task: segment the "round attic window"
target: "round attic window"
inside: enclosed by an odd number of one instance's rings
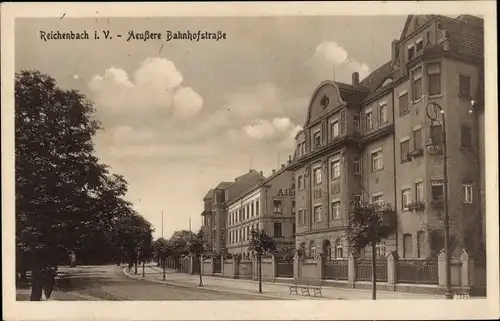
[[[320,106],[323,108],[326,108],[328,106],[329,102],[329,98],[325,95],[324,95],[321,100],[320,102]]]

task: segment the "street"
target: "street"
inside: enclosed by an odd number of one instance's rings
[[[124,274],[121,267],[109,265],[111,266],[91,266],[70,268],[61,266],[60,270],[69,274],[67,278],[61,279],[54,294],[55,300],[169,300],[267,300],[271,299],[270,297],[248,294],[210,290],[201,288],[190,288],[172,285],[162,284],[155,283],[143,280],[131,279]],[[138,267],[138,273],[142,273],[142,268]]]

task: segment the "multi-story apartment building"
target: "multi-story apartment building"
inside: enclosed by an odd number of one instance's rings
[[[471,100],[482,101],[483,63],[483,19],[471,16],[450,17],[427,15],[408,17],[400,38],[392,42],[391,59],[360,82],[358,74],[353,73],[352,84],[324,81],[315,90],[310,101],[304,127],[296,136],[297,148],[291,169],[295,172],[297,217],[296,247],[305,247],[306,252],[323,252],[331,249],[330,255],[337,258],[348,256],[349,247],[344,235],[347,227],[350,196],[359,197],[365,201],[390,203],[397,213],[397,231],[378,246],[377,252],[397,251],[400,257],[425,257],[436,243],[430,236],[442,226],[443,204],[443,153],[431,154],[426,147],[429,138],[438,143],[443,142],[441,127],[431,123],[426,112],[429,103],[435,102],[443,108],[447,134],[449,211],[452,223],[451,233],[458,238],[455,252],[465,247],[477,250],[484,213],[481,196],[484,189],[480,171],[485,166],[480,154],[480,147],[485,145],[480,126],[481,112],[471,113]]]
[[[284,164],[279,171],[273,171],[272,175],[251,187],[250,189],[228,203],[226,226],[228,232],[227,239],[227,248],[229,253],[249,256],[248,246],[251,239],[251,230],[264,230],[269,236],[273,237],[278,248],[294,248],[295,220],[295,205],[294,194],[295,192],[293,174]],[[290,158],[288,165],[292,162]]]
[[[226,250],[226,246],[227,232],[226,228],[227,204],[263,179],[263,174],[251,169],[249,172],[236,178],[233,182],[222,182],[215,188],[207,193],[203,200],[205,209],[202,214],[203,218],[203,223],[202,228],[205,234],[205,240],[207,249],[220,254]]]

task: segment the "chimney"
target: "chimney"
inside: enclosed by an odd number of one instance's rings
[[[275,174],[276,170],[274,168],[272,171],[273,176]]]
[[[399,55],[399,41],[396,39],[392,41],[391,46],[391,59],[393,62],[396,61]]]
[[[284,169],[285,165],[286,164],[281,164],[281,169]]]
[[[352,75],[352,85],[358,85],[359,83],[359,74],[358,72],[354,72]]]
[[[292,158],[290,154],[288,160],[287,164],[290,165],[292,160]]]
[[[261,169],[260,174],[262,177],[263,175],[263,171]]]
[[[252,169],[249,169],[249,173],[252,172]]]

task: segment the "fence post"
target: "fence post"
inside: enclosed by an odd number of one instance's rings
[[[271,260],[272,270],[273,282],[275,282],[275,279],[277,275],[277,271],[276,260],[274,254],[272,254]]]
[[[239,279],[239,268],[240,258],[237,256],[233,256],[232,273],[232,277],[235,279]]]
[[[221,256],[220,262],[221,266],[221,276],[224,276],[224,264],[225,258],[222,254]]]
[[[348,258],[348,276],[349,286],[352,288],[356,287],[355,286],[355,282],[357,277],[356,274],[356,258],[352,252],[350,252]]]
[[[395,291],[395,286],[397,279],[397,267],[398,257],[397,252],[394,251],[390,251],[387,256],[387,277],[388,289]]]
[[[293,276],[295,280],[299,280],[299,266],[300,262],[298,253],[297,252],[294,254],[293,261]]]
[[[460,261],[462,262],[461,271],[462,290],[467,294],[470,294],[471,288],[474,284],[474,260],[470,258],[470,257],[466,250],[464,248],[463,250],[460,257]]]
[[[321,253],[317,253],[315,258],[316,260],[316,273],[317,279],[322,280],[323,278],[323,258]]]
[[[446,253],[442,250],[441,250],[438,256],[438,284],[441,288],[446,286],[446,278],[447,274],[446,265]]]

